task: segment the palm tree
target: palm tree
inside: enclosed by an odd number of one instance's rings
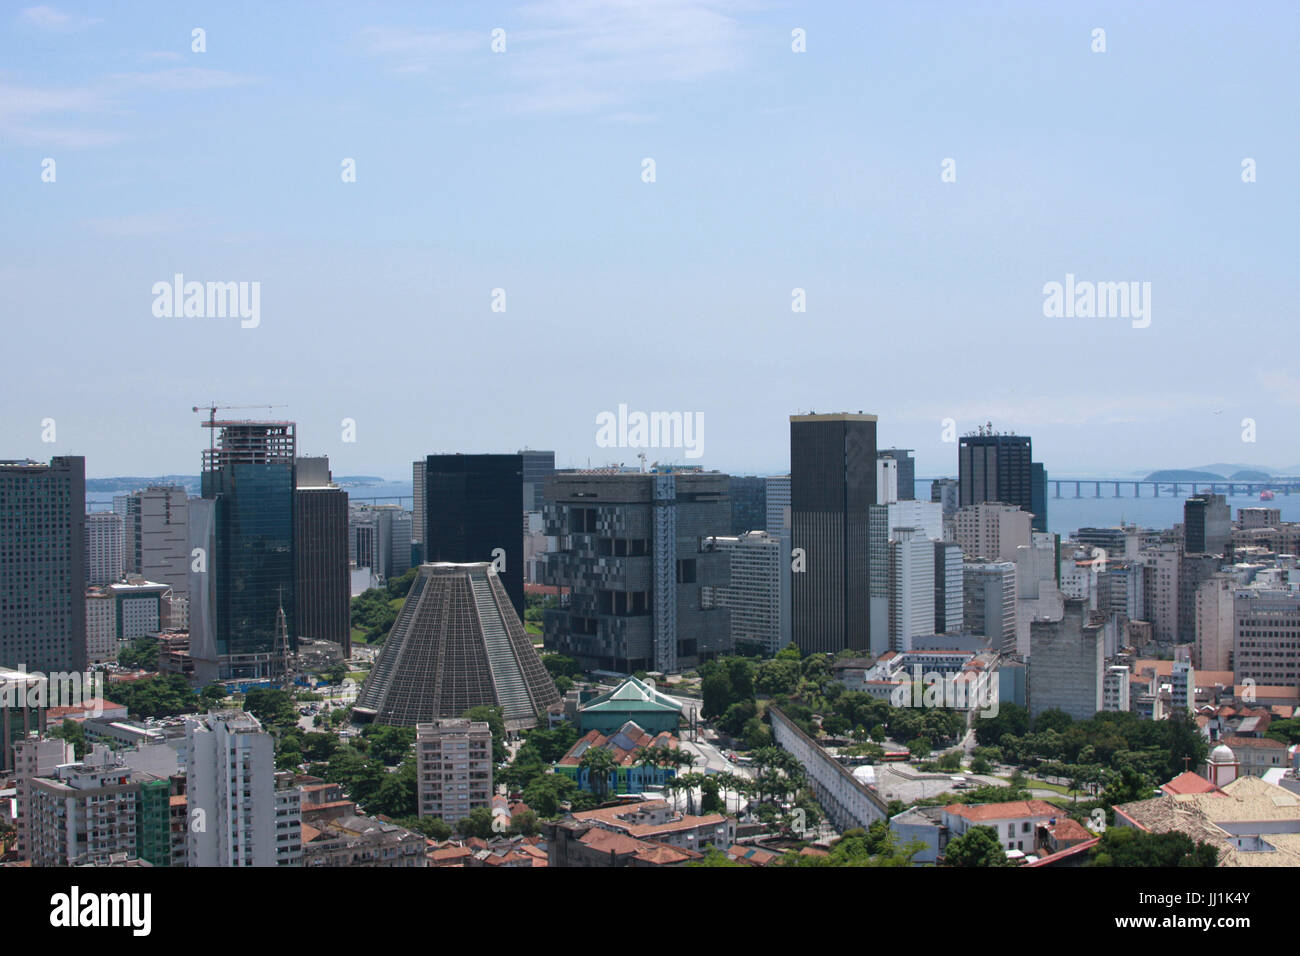
[[[618,763],[609,751],[600,747],[588,747],[583,754],[579,764],[580,769],[585,769],[588,774],[588,779],[592,790],[602,801],[606,798],[610,784],[610,778],[617,773]]]

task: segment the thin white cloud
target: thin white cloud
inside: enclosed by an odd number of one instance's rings
[[[17,18],[22,22],[38,29],[59,32],[70,32],[83,29],[101,22],[100,18],[87,17],[64,12],[49,6],[33,6],[21,10]]]
[[[223,71],[189,67],[110,75],[90,85],[63,88],[29,87],[0,83],[0,139],[31,147],[89,148],[110,145],[125,138],[121,132],[105,130],[96,125],[84,125],[72,119],[59,126],[51,125],[51,118],[56,116],[89,117],[101,121],[105,115],[119,115],[129,106],[129,98],[134,94],[188,92],[228,88],[252,82],[252,78]]]
[[[1278,402],[1289,405],[1300,405],[1300,380],[1286,372],[1276,371],[1259,371],[1256,375],[1257,380],[1261,386],[1273,396]]]
[[[164,211],[85,220],[83,224],[96,234],[108,238],[139,238],[176,232],[185,227],[196,225],[193,221],[174,212]]]
[[[506,53],[492,53],[490,31],[420,31],[371,26],[360,35],[368,53],[388,61],[390,71],[406,73],[440,73],[458,82],[468,75],[477,81],[461,105],[489,107],[527,113],[591,113],[609,110],[625,121],[642,122],[645,111],[627,108],[667,84],[681,84],[736,69],[743,64],[743,28],[733,14],[749,5],[734,0],[547,0],[522,5],[498,23],[505,31]]]
[[[898,420],[929,420],[937,423],[947,418],[955,419],[959,434],[990,421],[1000,430],[1011,431],[1033,427],[1132,424],[1162,421],[1181,414],[1208,414],[1223,403],[1202,394],[1162,394],[1156,395],[1081,394],[1049,396],[1039,395],[1020,398],[994,398],[987,401],[958,403],[947,406],[931,406],[917,415],[900,416]]]

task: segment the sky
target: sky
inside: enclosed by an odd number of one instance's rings
[[[425,453],[555,449],[559,467],[635,462],[639,448],[598,446],[596,417],[616,410],[679,412],[702,424],[698,459],[679,449],[644,449],[649,457],[745,474],[787,469],[790,414],[859,410],[879,415],[879,445],[915,448],[918,476],[956,473],[955,435],[983,424],[1030,435],[1051,476],[1122,473],[1224,462],[1283,468],[1300,462],[1296,211],[1300,208],[1300,5],[1164,3],[761,2],[754,0],[530,0],[520,3],[152,3],[0,5],[0,312],[3,316],[0,459],[85,454],[90,477],[196,473],[207,438],[193,405],[268,405],[220,414],[297,420],[300,452],[329,455],[334,474],[400,477]],[[1149,325],[1127,317],[1047,317],[1045,285],[1067,278],[1149,288]],[[259,284],[258,321],[167,313],[154,287],[184,281]]]

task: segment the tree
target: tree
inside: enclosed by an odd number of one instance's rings
[[[1033,730],[1040,733],[1047,730],[1054,730],[1060,733],[1065,733],[1073,723],[1073,717],[1057,707],[1043,711],[1033,722]]]
[[[466,837],[477,837],[485,840],[492,838],[495,834],[492,826],[493,822],[493,815],[491,809],[487,807],[476,807],[466,816],[457,821],[455,825],[457,832]]]
[[[199,699],[200,707],[208,711],[218,708],[223,703],[227,696],[225,688],[218,684],[209,684],[202,689],[199,693]]]
[[[506,746],[506,729],[501,708],[494,706],[481,705],[469,709],[462,714],[463,718],[473,721],[485,721],[489,724],[492,735],[493,745],[493,764],[500,764],[508,760],[508,750]]]
[[[256,688],[248,691],[242,708],[254,716],[268,729],[277,726],[284,728],[296,725],[298,716],[292,697],[287,690]]]
[[[75,756],[79,760],[84,757],[88,749],[88,745],[84,728],[80,723],[66,718],[60,727],[49,732],[49,736],[61,738],[66,741],[73,744]]]
[[[996,830],[988,826],[977,826],[970,829],[963,834],[949,841],[945,853],[945,865],[952,867],[999,867],[1009,865]]]
[[[369,724],[362,730],[362,736],[369,744],[369,755],[389,766],[398,764],[410,753],[415,740],[415,729],[411,727],[400,727],[376,724]]]
[[[1113,827],[1106,830],[1098,844],[1090,850],[1090,859],[1086,866],[1106,867],[1216,867],[1219,849],[1205,842],[1194,843],[1190,837],[1179,831],[1152,833],[1128,827]]]
[[[578,767],[586,771],[589,785],[592,792],[602,800],[607,797],[612,783],[616,782],[618,763],[612,754],[606,748],[593,746],[588,748],[583,754]]]
[[[714,661],[709,661],[702,668],[701,694],[702,698],[701,712],[704,719],[713,719],[723,714],[733,702],[731,678],[729,669]]]
[[[398,825],[440,842],[449,839],[453,832],[453,828],[439,817],[404,816],[406,817],[396,818],[392,821]]]
[[[1029,731],[1029,714],[1026,708],[1010,703],[1002,702],[996,715],[988,717],[979,716],[974,723],[976,737],[979,744],[986,746],[999,745],[1003,737],[1008,734],[1017,737],[1022,737]]]
[[[561,813],[561,803],[575,801],[579,792],[578,784],[565,774],[546,773],[536,777],[523,788],[523,800],[542,818],[552,818]]]

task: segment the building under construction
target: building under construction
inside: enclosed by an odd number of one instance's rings
[[[202,683],[223,679],[273,677],[283,666],[285,635],[295,635],[295,539],[294,535],[296,424],[288,421],[219,421],[213,416],[203,424],[211,430],[210,446],[202,454],[201,499],[190,500],[191,598],[190,640],[196,679]]]
[[[509,731],[535,727],[561,697],[535,650],[498,575],[487,562],[422,564],[381,652],[353,707],[353,719],[407,727],[462,715],[469,709],[481,705],[500,707]]]

